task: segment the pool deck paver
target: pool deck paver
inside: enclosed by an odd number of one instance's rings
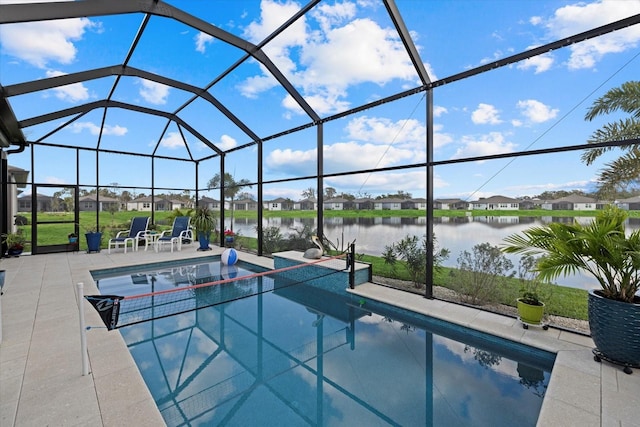
[[[93,326],[87,333],[90,375],[82,376],[78,306],[76,298],[76,283],[83,282],[85,294],[99,293],[90,275],[90,270],[214,255],[223,251],[216,246],[212,252],[198,252],[195,245],[186,245],[180,253],[141,251],[124,254],[120,251],[87,254],[82,252],[6,258],[0,262],[0,269],[7,270],[2,305],[2,342],[0,346],[0,426],[156,426],[165,424],[120,334],[107,331],[95,311],[84,301],[87,326]],[[638,425],[640,417],[640,370],[629,376],[618,367],[607,363],[596,363],[591,352],[593,344],[589,337],[552,328],[546,331],[533,327],[525,331],[516,319],[442,301],[425,299],[412,294],[366,282],[352,291],[361,298],[390,302],[407,309],[554,352],[557,356],[538,422],[538,426],[616,426],[621,427]],[[273,267],[273,259],[240,253],[241,259],[269,268]]]

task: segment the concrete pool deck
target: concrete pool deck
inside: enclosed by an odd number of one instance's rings
[[[2,300],[2,342],[0,346],[0,426],[122,426],[156,426],[165,424],[120,334],[101,328],[92,328],[87,333],[90,374],[83,377],[80,345],[79,318],[75,292],[78,281],[84,283],[85,294],[99,293],[90,274],[90,270],[214,255],[221,253],[222,247],[209,252],[197,252],[194,245],[186,245],[181,252],[129,252],[71,253],[53,254],[2,259],[0,269],[6,270],[6,280]],[[516,319],[436,300],[430,300],[386,287],[365,283],[357,287],[353,292],[362,297],[393,303],[398,306],[557,353],[557,357],[538,421],[538,426],[634,426],[640,417],[640,370],[628,376],[618,366],[593,362],[591,338],[552,328],[546,331],[532,327],[525,331]],[[241,253],[241,259],[269,268],[273,268],[273,259]],[[85,302],[86,323],[90,326],[101,326],[102,322],[95,311]]]

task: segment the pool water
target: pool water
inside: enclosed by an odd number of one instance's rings
[[[335,294],[307,284],[279,287],[278,279],[255,278],[252,283],[216,285],[235,288],[246,297],[173,316],[125,327],[120,330],[168,426],[213,426],[218,425],[259,426],[368,426],[387,425],[412,426],[535,426],[555,358],[552,354],[385,305]],[[114,291],[134,287],[133,293],[147,292],[150,284],[133,284],[131,274],[99,279],[102,294],[123,294]],[[168,269],[156,268],[153,273],[136,272],[139,283],[142,275],[153,274],[166,280]],[[234,273],[240,276],[250,274],[253,268],[244,264]],[[221,266],[213,260],[207,270],[220,273]],[[178,286],[172,278],[164,286]],[[265,286],[274,290],[260,293]]]

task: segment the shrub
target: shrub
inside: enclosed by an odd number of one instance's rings
[[[278,226],[271,226],[263,229],[263,251],[270,254],[280,251],[283,246],[283,237]]]
[[[462,295],[463,300],[474,305],[480,305],[497,301],[500,297],[501,287],[505,285],[507,277],[513,277],[513,264],[498,247],[486,242],[474,246],[471,252],[464,250],[457,259],[457,270],[452,270],[453,281],[450,286]]]
[[[426,272],[427,252],[429,245],[425,234],[421,240],[416,236],[408,235],[400,241],[389,246],[385,246],[385,249],[382,255],[386,264],[390,265],[394,273],[399,260],[403,260],[400,264],[407,270],[413,283],[415,288],[421,288],[426,282]],[[437,269],[441,266],[442,261],[449,257],[449,251],[445,249],[436,250],[436,239],[434,235],[433,242],[433,252],[434,268]]]

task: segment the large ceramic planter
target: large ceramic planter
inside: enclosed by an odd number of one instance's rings
[[[94,232],[96,233],[87,233],[85,234],[87,245],[87,250],[89,253],[92,252],[100,252],[101,247],[102,233],[98,232]]]
[[[588,312],[591,335],[596,347],[596,356],[612,362],[632,367],[640,368],[640,303],[628,303],[604,298],[598,290],[593,290],[589,292],[588,305]]]
[[[541,325],[544,314],[544,303],[537,305],[530,304],[523,302],[521,298],[517,298],[517,307],[520,319],[523,323],[527,324],[536,325]]]
[[[210,243],[209,234],[203,233],[204,232],[199,232],[197,233],[199,245],[198,251],[206,251],[211,250],[209,243]]]

